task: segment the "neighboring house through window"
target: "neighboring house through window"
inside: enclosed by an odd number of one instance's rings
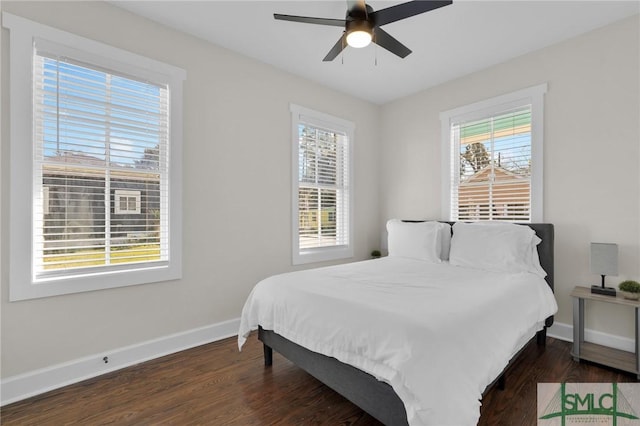
[[[182,82],[187,74],[181,69],[15,16],[3,12],[3,26],[10,29],[11,168],[10,299],[17,300],[175,279],[181,277],[181,174]],[[29,193],[24,192],[25,187],[34,189]]]
[[[141,214],[140,205],[140,191],[115,190],[115,200],[114,205],[116,214]]]
[[[348,121],[295,105],[291,105],[292,118],[293,164],[293,263],[297,264],[353,257],[352,228],[352,198],[351,194],[352,180],[351,174],[352,166],[351,152],[353,142],[354,124]]]
[[[443,217],[455,221],[496,220],[514,222],[542,222],[543,98],[547,86],[544,84],[441,113],[443,161]]]
[[[46,215],[50,213],[49,204],[49,195],[50,197],[49,191],[49,187],[47,186],[43,186],[42,191],[43,191],[42,200],[42,206],[43,214]]]

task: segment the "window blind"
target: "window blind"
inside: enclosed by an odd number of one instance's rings
[[[472,121],[451,122],[451,139],[453,152],[451,172],[451,211],[453,220],[493,220],[531,222],[531,104]]]
[[[34,51],[34,130],[35,142],[34,169],[34,242],[33,265],[36,278],[51,275],[65,275],[96,270],[131,268],[132,264],[162,263],[168,261],[168,145],[169,95],[167,86],[156,84],[59,55],[49,48],[39,48],[37,42]]]
[[[298,226],[300,250],[334,246],[344,246],[349,244],[349,181],[348,136],[344,133],[307,122],[302,117],[298,129]]]

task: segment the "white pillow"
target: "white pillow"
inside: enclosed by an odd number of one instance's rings
[[[388,251],[390,257],[402,257],[423,260],[433,263],[440,263],[441,238],[441,228],[437,222],[421,222],[417,223],[403,222],[397,219],[392,219],[387,222],[388,240]]]
[[[539,239],[535,236],[535,232],[527,226],[518,225],[509,223],[466,223],[458,222],[453,225],[453,234],[450,253],[450,264],[459,266],[470,267],[492,271],[516,273],[521,272],[534,272],[534,265],[532,259],[533,252]]]
[[[451,234],[451,225],[447,223],[439,223],[440,226],[441,242],[440,259],[444,261],[448,261],[449,259],[450,248],[452,235]]]
[[[545,278],[547,275],[546,271],[543,269],[540,263],[539,254],[537,249],[537,245],[542,241],[539,237],[535,236],[534,235],[531,246],[530,267],[529,271],[541,277],[541,278]]]

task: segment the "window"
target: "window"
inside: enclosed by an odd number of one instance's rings
[[[115,214],[141,214],[140,197],[140,191],[115,190],[115,199],[114,204],[115,210]],[[135,223],[133,223],[129,226],[135,226]]]
[[[17,300],[175,279],[181,276],[180,234],[181,138],[182,127],[181,94],[185,72],[181,69],[17,17],[3,12],[3,26],[10,29],[11,197],[11,268],[10,300]],[[30,182],[31,193],[25,193],[23,182]]]
[[[454,221],[496,220],[514,222],[542,222],[542,172],[543,96],[546,91],[546,84],[441,113],[443,145],[443,216]]]
[[[353,256],[352,238],[352,203],[350,189],[352,184],[351,171],[351,146],[353,142],[354,124],[347,121],[292,104],[293,176],[293,263],[297,264],[344,258]]]

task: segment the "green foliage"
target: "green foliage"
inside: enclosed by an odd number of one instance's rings
[[[618,287],[621,291],[624,291],[632,293],[640,293],[640,285],[637,281],[631,280],[626,280],[622,282],[621,282]]]

